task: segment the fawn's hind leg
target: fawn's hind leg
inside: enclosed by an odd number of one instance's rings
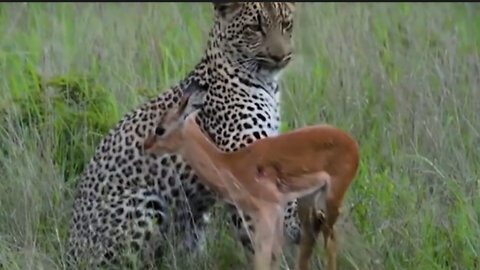
[[[327,269],[330,270],[336,270],[336,258],[337,242],[335,229],[336,228],[332,227],[330,228],[325,230],[324,232],[325,244],[325,248],[327,252],[326,257],[327,255]]]
[[[310,259],[317,240],[317,238],[321,228],[324,224],[325,220],[324,212],[322,211],[318,212],[315,208],[308,206],[302,206],[298,208],[298,212],[302,227],[302,233],[298,249],[297,258],[296,263],[295,270],[310,270]]]
[[[296,265],[295,270],[310,270],[310,260],[319,234],[326,225],[327,205],[327,195],[329,190],[328,181],[326,185],[312,194],[299,198],[298,202],[297,213],[300,220],[302,232],[297,255]]]
[[[339,208],[332,205],[328,205],[327,210],[327,219],[322,229],[323,234],[325,241],[325,248],[327,252],[327,270],[336,270],[336,263],[337,241],[336,230],[334,225],[339,215]]]

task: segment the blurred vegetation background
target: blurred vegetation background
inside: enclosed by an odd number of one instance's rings
[[[339,269],[480,269],[480,263],[480,61],[480,6],[475,3],[298,3],[294,33],[296,57],[281,77],[283,89],[281,105],[282,131],[310,124],[326,122],[350,132],[359,142],[361,158],[359,173],[347,194],[339,224]],[[197,62],[204,49],[212,18],[212,5],[208,3],[0,3],[0,269],[64,269],[63,250],[75,182],[100,140],[125,113],[178,82]],[[206,249],[184,258],[173,252],[164,260],[164,269],[233,269],[246,263],[238,243],[230,237],[220,220],[213,222]],[[323,240],[316,250],[313,269],[323,269]],[[293,266],[294,247],[286,246],[284,267]]]

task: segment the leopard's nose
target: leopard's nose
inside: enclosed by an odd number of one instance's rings
[[[270,58],[276,62],[278,63],[283,62],[281,61],[285,58],[284,55],[270,55]]]

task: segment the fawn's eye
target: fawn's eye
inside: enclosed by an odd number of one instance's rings
[[[163,135],[165,133],[165,129],[161,126],[158,126],[155,130],[155,134],[159,136]]]

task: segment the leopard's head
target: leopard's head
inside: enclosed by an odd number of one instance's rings
[[[281,70],[289,63],[293,56],[293,46],[292,35],[293,23],[294,3],[290,2],[233,2],[229,3],[214,3],[214,10],[215,22],[210,41],[214,47],[228,59],[234,67],[239,67],[244,69],[250,73],[254,72],[271,76],[276,74]],[[209,57],[216,57],[214,50]]]

